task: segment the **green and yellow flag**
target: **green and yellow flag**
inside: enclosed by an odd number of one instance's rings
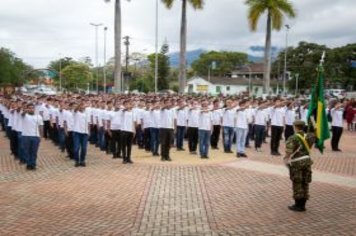
[[[319,149],[321,153],[323,153],[324,147],[324,141],[329,138],[330,138],[330,134],[329,130],[325,104],[324,97],[324,70],[321,64],[318,69],[318,75],[316,84],[313,87],[312,91],[310,104],[309,105],[308,116],[309,125],[312,118],[314,118],[315,123],[316,137],[317,138],[315,146]]]

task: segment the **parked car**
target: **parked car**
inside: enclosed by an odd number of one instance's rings
[[[346,94],[345,90],[343,89],[326,89],[325,91],[325,95],[326,95],[340,99],[341,99],[345,98]]]

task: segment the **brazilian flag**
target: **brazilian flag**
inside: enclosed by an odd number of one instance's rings
[[[319,149],[321,153],[323,153],[324,147],[324,141],[329,138],[330,138],[330,134],[329,130],[325,104],[324,95],[324,70],[321,64],[318,68],[318,75],[316,83],[312,89],[311,100],[309,106],[308,115],[307,117],[310,125],[313,118],[315,123],[314,129],[316,130],[316,142],[315,146]]]

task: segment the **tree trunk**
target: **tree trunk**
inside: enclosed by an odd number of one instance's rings
[[[114,83],[114,93],[118,93],[122,92],[122,78],[121,73],[122,75],[121,60],[121,24],[121,4],[120,0],[116,0],[115,5],[115,62]]]
[[[267,23],[266,37],[264,59],[265,64],[264,79],[265,86],[264,87],[265,93],[269,93],[270,91],[270,83],[271,65],[271,22],[271,15],[269,11],[268,10]]]
[[[179,78],[179,93],[183,95],[184,91],[186,83],[186,51],[187,31],[187,0],[182,0],[182,16],[181,21],[180,40],[180,59]]]

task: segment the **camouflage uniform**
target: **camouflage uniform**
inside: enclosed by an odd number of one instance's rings
[[[314,162],[310,159],[299,160],[301,161],[292,162],[289,166],[290,174],[290,178],[293,184],[293,198],[296,200],[304,200],[305,201],[309,199],[309,184],[312,180],[312,172],[311,167]],[[310,155],[307,150],[304,146],[301,141],[295,133],[294,135],[288,138],[286,145],[286,154],[291,156],[291,160],[308,155]],[[314,136],[312,133],[308,133],[305,138],[310,148],[314,142]],[[298,132],[303,138],[305,134],[303,131]]]

